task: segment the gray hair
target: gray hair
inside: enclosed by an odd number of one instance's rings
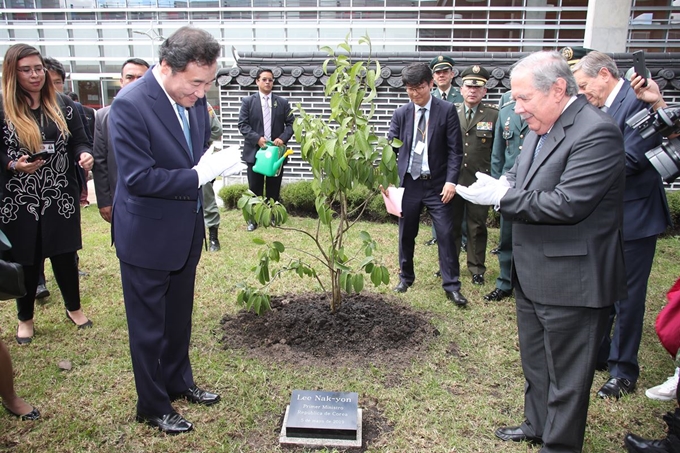
[[[601,68],[605,68],[617,81],[620,77],[618,67],[613,59],[606,54],[598,51],[592,51],[580,59],[572,68],[572,72],[581,71],[587,76],[592,78],[597,76]]]
[[[542,93],[547,94],[556,81],[560,78],[564,79],[566,83],[566,95],[571,96],[578,94],[578,86],[574,77],[564,57],[558,51],[540,51],[531,54],[518,61],[512,68],[510,76],[510,81],[519,74],[528,73],[532,75],[533,86]]]

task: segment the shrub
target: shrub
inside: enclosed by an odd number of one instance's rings
[[[219,190],[218,196],[222,199],[223,203],[225,209],[233,209],[237,208],[238,201],[241,197],[248,189],[248,185],[240,183],[238,184],[234,184],[228,185]]]
[[[296,182],[288,183],[282,186],[280,194],[280,198],[281,202],[289,212],[299,215],[312,216],[316,216],[315,200],[315,196],[311,180],[302,180]]]
[[[673,226],[667,230],[665,234],[670,235],[677,235],[680,231],[680,191],[677,190],[673,191],[667,191],[666,193],[672,221],[673,222]]]

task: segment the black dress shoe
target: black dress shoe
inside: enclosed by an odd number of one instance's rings
[[[248,222],[247,227],[247,231],[250,232],[251,232],[257,229],[257,224],[253,222]]]
[[[500,254],[500,249],[497,247],[493,249],[489,252],[492,254],[496,255]]]
[[[446,296],[449,300],[453,301],[456,305],[460,307],[464,307],[466,306],[468,302],[466,298],[458,291],[445,291]]]
[[[35,299],[42,299],[50,296],[50,292],[49,291],[44,284],[39,284],[37,287]]]
[[[597,393],[598,397],[603,399],[610,398],[614,398],[618,400],[620,397],[633,392],[635,388],[635,383],[627,379],[611,377],[600,389]]]
[[[33,334],[29,337],[21,337],[18,335],[18,331],[19,327],[17,327],[17,334],[15,337],[16,340],[19,345],[26,345],[31,343],[33,338]]]
[[[436,244],[437,243],[437,239],[435,238],[431,238],[431,239],[425,242],[426,247],[427,246],[431,246]]]
[[[410,285],[407,285],[405,282],[401,281],[400,281],[398,285],[394,288],[394,291],[398,293],[405,293],[408,289]]]
[[[628,434],[624,439],[624,443],[629,453],[674,453],[673,446],[668,439],[656,440],[647,440],[636,435],[632,434]]]
[[[472,277],[472,283],[476,285],[484,285],[484,283],[485,283],[483,274],[473,274]]]
[[[497,437],[504,441],[522,442],[523,441],[534,443],[542,444],[542,439],[528,436],[522,431],[520,427],[500,427],[495,432],[496,437]]]
[[[142,414],[138,412],[136,416],[136,420],[141,423],[145,423],[153,427],[157,427],[163,432],[169,434],[178,434],[188,432],[193,429],[193,424],[174,411],[161,416],[151,416]]]
[[[439,270],[435,272],[434,275],[435,277],[440,278],[441,278],[441,271]]]
[[[171,402],[172,401],[183,398],[187,400],[192,403],[208,406],[212,405],[220,401],[220,395],[206,391],[194,385],[182,393],[170,395]]]
[[[510,297],[512,293],[511,291],[507,291],[497,288],[495,288],[495,289],[486,295],[484,297],[485,300],[490,301],[500,301],[505,298]]]

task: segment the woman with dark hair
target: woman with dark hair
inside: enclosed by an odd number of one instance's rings
[[[81,311],[76,251],[82,247],[80,226],[79,191],[76,173],[76,164],[89,172],[93,163],[90,146],[82,123],[71,99],[60,93],[56,93],[52,83],[47,83],[44,61],[38,50],[25,44],[17,44],[10,47],[5,54],[2,71],[2,86],[3,98],[0,107],[1,130],[0,149],[0,171],[7,172],[0,212],[0,220],[3,230],[14,246],[8,255],[11,260],[24,265],[26,296],[17,299],[18,323],[16,339],[19,344],[31,343],[34,333],[34,305],[40,264],[44,258],[49,257],[66,306],[66,317],[80,328],[92,327],[92,323]]]

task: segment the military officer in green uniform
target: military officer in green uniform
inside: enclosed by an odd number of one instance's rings
[[[464,70],[461,75],[463,84],[461,92],[465,102],[456,104],[462,131],[464,153],[458,183],[464,186],[468,186],[476,181],[475,172],[490,174],[491,149],[493,145],[495,128],[498,117],[498,107],[493,104],[485,104],[481,102],[486,94],[486,83],[489,78],[489,72],[477,64]],[[484,285],[485,262],[487,241],[487,231],[486,222],[488,214],[488,206],[482,206],[467,202],[461,197],[454,197],[453,202],[455,220],[461,219],[466,215],[467,235],[467,263],[468,269],[472,275],[472,284]],[[456,252],[460,252],[461,238],[456,239]]]
[[[496,124],[491,159],[491,176],[497,179],[503,175],[514,165],[516,158],[521,151],[524,138],[528,131],[528,124],[514,111],[515,101],[511,99],[511,91],[504,93],[499,102],[499,112]],[[499,301],[510,296],[512,292],[511,264],[512,254],[512,224],[501,216],[500,225],[500,241],[498,249],[498,254],[500,273],[496,281],[496,288],[483,297],[488,301]]]
[[[451,57],[441,55],[434,58],[430,61],[429,66],[433,73],[435,85],[431,93],[433,97],[446,100],[453,103],[458,103],[463,102],[463,98],[458,89],[453,86],[454,72],[453,73],[454,61]],[[433,225],[432,230],[432,238],[425,243],[425,245],[433,245],[437,243],[436,233]]]

